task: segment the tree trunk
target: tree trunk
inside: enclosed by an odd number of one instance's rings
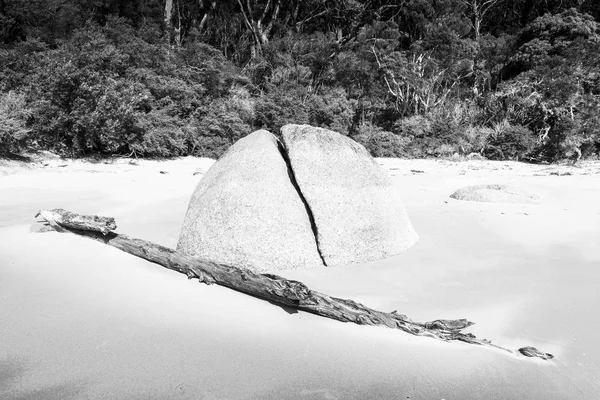
[[[171,22],[172,14],[173,0],[166,0],[165,3],[164,16],[165,30],[168,34],[170,37],[171,31]]]
[[[182,44],[183,34],[182,26],[181,13],[181,6],[179,0],[177,2],[177,25],[174,30],[174,33],[175,37],[174,37],[177,48],[180,48]]]
[[[363,325],[377,325],[400,330],[418,336],[426,336],[445,341],[460,341],[495,348],[517,355],[524,355],[528,357],[537,357],[547,360],[554,357],[550,354],[541,352],[532,347],[524,347],[514,351],[495,345],[488,341],[460,331],[474,324],[465,319],[451,320],[437,320],[422,323],[413,321],[407,317],[394,311],[389,313],[375,310],[348,299],[341,299],[311,290],[303,283],[271,274],[260,274],[248,270],[190,257],[179,253],[172,249],[147,241],[112,232],[116,226],[113,218],[80,215],[61,209],[41,210],[36,216],[40,216],[55,230],[62,232],[69,232],[96,240],[164,267],[187,275],[189,279],[196,278],[207,284],[215,283],[268,301],[278,305],[308,312],[335,320]]]
[[[240,0],[238,0],[238,4],[242,13],[245,25],[252,35],[253,41],[251,48],[251,57],[254,58],[262,55],[263,47],[269,42],[269,38],[275,22],[278,17],[281,7],[281,0],[277,0],[273,3],[269,0],[262,11],[261,16],[257,19],[255,19],[252,5],[249,0],[244,3]]]
[[[211,1],[202,18],[198,26],[198,31],[202,32],[203,31],[207,21],[210,14],[216,7],[216,0],[212,0],[214,1]]]
[[[481,18],[480,11],[477,6],[476,2],[475,1],[473,6],[474,18],[474,25],[475,41],[479,43],[480,36]]]

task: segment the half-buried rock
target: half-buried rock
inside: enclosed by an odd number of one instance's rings
[[[178,243],[177,250],[187,255],[260,272],[291,268],[301,268],[323,266],[317,247],[308,212],[290,177],[287,164],[281,153],[278,140],[268,131],[260,130],[249,135],[234,144],[207,172],[196,188],[191,198]]]
[[[315,220],[318,245],[322,256],[327,265],[342,265],[379,259],[398,254],[414,244],[418,238],[402,204],[399,193],[388,175],[362,145],[336,132],[304,125],[287,125],[282,128],[283,140],[292,170],[300,190]]]
[[[527,191],[520,188],[514,187],[508,185],[494,184],[484,184],[482,185],[475,185],[462,188],[450,195],[450,197],[459,200],[482,202],[497,203],[534,204],[539,203],[541,199],[539,195]]]

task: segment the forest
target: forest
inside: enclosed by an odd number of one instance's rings
[[[309,124],[340,132],[363,144],[374,156],[415,158],[480,155],[489,159],[540,162],[599,157],[600,151],[600,0],[91,0],[0,0],[0,154],[48,150],[67,157],[172,157],[186,155],[217,157],[238,139],[262,127],[276,134],[286,123]]]

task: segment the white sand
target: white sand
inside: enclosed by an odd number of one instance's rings
[[[144,161],[135,167],[123,161],[111,165],[53,160],[44,168],[12,168],[0,165],[0,398],[5,399],[547,399],[600,399],[600,312],[600,163],[587,164],[582,168],[525,165],[516,163],[380,160],[401,188],[407,209],[421,240],[404,254],[387,260],[342,268],[284,271],[283,276],[297,279],[322,292],[353,299],[382,310],[397,310],[417,320],[465,317],[478,323],[469,330],[498,344],[515,348],[529,344],[557,355],[551,362],[513,357],[499,351],[457,343],[443,343],[387,329],[343,324],[301,312],[291,315],[279,307],[218,286],[208,286],[96,242],[65,234],[32,232],[33,216],[39,208],[62,207],[76,212],[115,216],[120,232],[174,247],[190,194],[201,175],[192,174],[209,168],[211,160],[186,158],[174,161]],[[473,203],[450,199],[448,195],[460,187],[484,183],[517,184],[543,196],[540,205],[522,205]]]

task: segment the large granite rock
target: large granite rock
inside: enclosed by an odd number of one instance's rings
[[[194,191],[182,228],[177,250],[187,255],[203,258],[214,262],[247,268],[260,272],[291,268],[301,268],[323,266],[306,208],[292,182],[285,159],[280,152],[278,140],[268,131],[261,130],[251,134],[235,143],[207,172]]]
[[[306,125],[287,125],[282,128],[283,140],[296,181],[312,213],[316,226],[318,244],[322,257],[327,265],[341,265],[369,261],[396,255],[414,244],[418,238],[409,220],[401,201],[400,196],[387,174],[370,155],[364,147],[349,138],[335,132]]]

